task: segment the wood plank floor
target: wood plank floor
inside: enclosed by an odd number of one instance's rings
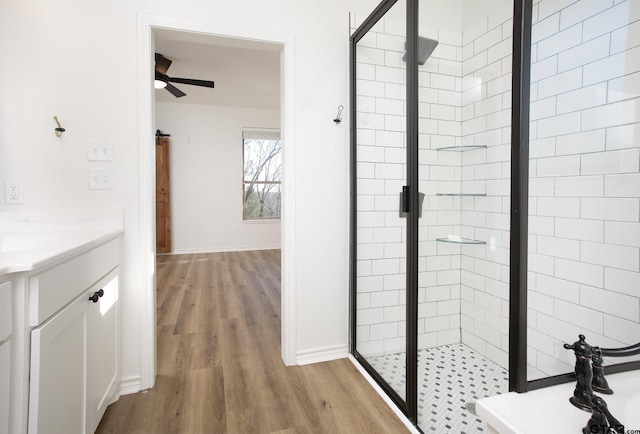
[[[158,256],[157,328],[158,344],[158,374],[156,386],[150,390],[122,397],[107,410],[96,433],[348,433],[402,433],[409,432],[351,363],[347,359],[298,367],[285,367],[280,355],[280,250],[264,251]]]

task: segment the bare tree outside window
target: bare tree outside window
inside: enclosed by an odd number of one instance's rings
[[[280,218],[281,198],[281,172],[282,168],[281,149],[281,140],[250,138],[243,138],[244,146],[244,175],[243,182],[244,186],[243,209],[244,220],[275,219]]]

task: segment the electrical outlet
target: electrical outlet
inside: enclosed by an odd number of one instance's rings
[[[87,157],[88,161],[113,161],[113,146],[111,140],[101,139],[88,139],[87,144]]]
[[[114,188],[114,181],[113,170],[108,168],[88,168],[88,186],[89,190],[108,190]]]
[[[5,184],[5,204],[24,204],[23,195],[23,191],[22,184],[18,182],[11,182],[7,181]]]

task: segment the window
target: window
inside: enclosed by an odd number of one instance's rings
[[[280,218],[281,200],[281,170],[282,166],[281,151],[281,141],[279,131],[269,130],[243,130],[243,137],[244,172],[243,179],[243,220],[251,220],[274,219]]]

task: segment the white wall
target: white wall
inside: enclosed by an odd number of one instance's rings
[[[242,127],[280,128],[280,111],[274,110],[215,106],[196,104],[156,103],[156,125],[161,131],[172,135],[170,143],[170,162],[172,233],[172,253],[209,252],[280,248],[280,221],[244,222],[242,215],[242,184],[243,162]],[[188,136],[186,143],[183,136]]]
[[[125,209],[125,234],[123,242],[122,293],[124,376],[134,383],[141,373],[140,338],[142,305],[148,292],[142,271],[151,265],[144,262],[139,211],[139,155],[144,143],[138,143],[138,13],[204,23],[224,29],[262,29],[266,32],[278,31],[290,35],[295,45],[295,75],[286,78],[295,81],[295,141],[286,146],[296,146],[296,194],[294,198],[296,217],[296,270],[297,350],[308,353],[320,348],[346,349],[348,340],[348,270],[349,162],[348,121],[336,126],[332,121],[338,105],[343,104],[348,113],[348,12],[353,9],[371,11],[378,2],[369,0],[310,2],[283,0],[276,5],[259,0],[201,2],[197,1],[143,0],[96,2],[65,0],[54,2],[27,0],[18,2],[3,2],[0,25],[0,57],[7,66],[0,69],[0,178],[22,181],[26,192],[23,209],[115,207]],[[115,190],[88,191],[87,184],[86,142],[87,138],[109,138],[114,143]],[[54,136],[54,115],[58,116],[67,131],[60,140]],[[3,205],[1,209],[16,209]]]

